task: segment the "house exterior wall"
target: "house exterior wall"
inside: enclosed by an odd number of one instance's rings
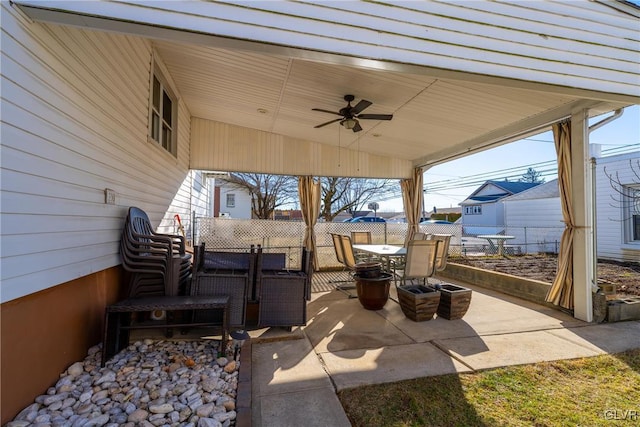
[[[503,206],[502,202],[492,202],[490,203],[475,203],[475,205],[481,206],[482,212],[481,214],[465,214],[464,205],[462,208],[462,221],[465,234],[494,234],[499,232],[504,229],[504,225]]]
[[[507,226],[506,234],[514,236],[515,240],[510,240],[506,243],[513,246],[520,246],[522,253],[540,253],[551,252],[556,253],[559,249],[559,243],[564,227],[559,197],[550,198],[504,201],[505,225]]]
[[[2,221],[2,302],[12,300],[119,264],[118,242],[128,207],[134,205],[144,209],[156,227],[165,215],[173,219],[173,211],[188,216],[191,209],[188,173],[190,116],[185,106],[179,102],[178,143],[177,159],[147,139],[149,80],[152,46],[144,39],[27,22],[7,3],[3,1],[2,78]],[[115,204],[105,204],[104,188],[115,190]]]
[[[414,167],[410,160],[389,158],[352,149],[309,141],[257,130],[194,117],[192,121],[191,154],[191,168],[206,170],[248,172],[291,175],[338,176],[348,176],[364,178],[406,178],[410,177]]]
[[[636,174],[640,174],[640,153],[631,153],[597,159],[596,170],[597,253],[599,258],[623,261],[640,262],[640,241],[631,242],[624,228],[629,226],[630,216],[623,203],[624,198],[614,188],[607,174],[616,176],[623,185],[635,185],[640,189],[640,180]],[[631,168],[634,164],[635,172]]]
[[[240,219],[252,219],[251,204],[251,195],[246,191],[223,180],[216,180],[216,183],[219,184],[220,194],[220,201],[219,210],[220,214],[228,213],[231,218]],[[227,205],[227,195],[232,194],[236,204],[232,207]]]
[[[45,394],[47,388],[54,385],[60,376],[71,364],[84,359],[87,354],[87,349],[102,341],[102,329],[105,305],[116,302],[119,295],[119,284],[123,279],[121,267],[114,267],[2,304],[0,312],[0,333],[2,353],[1,362],[1,424],[4,425],[34,400],[37,395]]]
[[[56,381],[60,372],[86,354],[87,348],[100,342],[104,306],[116,300],[123,282],[118,249],[121,232],[128,207],[134,205],[146,210],[155,226],[172,229],[174,213],[179,213],[188,223],[192,206],[192,177],[188,172],[190,125],[190,114],[183,102],[178,102],[178,148],[177,158],[147,140],[148,108],[152,44],[141,38],[29,22],[8,2],[1,2],[2,34],[1,201],[1,232],[2,394],[2,424]],[[105,204],[105,188],[115,191],[115,204]]]
[[[172,234],[181,234],[178,221],[174,215],[179,215],[182,224],[184,228],[184,233],[188,243],[192,243],[194,239],[194,229],[196,226],[192,217],[205,217],[210,216],[211,194],[210,188],[212,184],[203,171],[197,171],[191,170],[186,177],[160,224],[157,231]]]
[[[246,43],[243,48],[278,52],[279,45],[307,50],[306,55],[317,58],[323,52],[334,52],[344,60],[350,56],[376,59],[367,62],[367,66],[394,70],[398,64],[432,67],[441,78],[447,70],[467,71],[487,78],[509,76],[514,80],[505,84],[534,88],[533,81],[574,90],[583,89],[636,96],[640,94],[637,82],[637,9],[614,2],[574,2],[565,0],[544,2],[413,2],[404,4],[361,2],[298,3],[294,6],[281,2],[211,2],[205,7],[189,2],[167,2],[159,9],[154,4],[127,1],[113,2],[99,9],[91,2],[65,2],[57,7],[73,12],[73,16],[90,15],[81,21],[83,25],[109,26],[113,20],[121,20],[119,28],[131,31],[145,31],[132,24],[143,21],[151,25],[160,35],[170,18],[172,28],[187,30],[196,41],[212,35],[228,38],[228,45],[239,45],[244,40],[259,40],[265,44],[257,46]],[[29,14],[47,16],[28,6],[38,7],[40,2],[17,0]],[[98,14],[111,18],[98,21],[89,18]],[[557,48],[560,41],[563,50]]]

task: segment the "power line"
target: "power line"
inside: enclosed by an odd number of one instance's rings
[[[459,177],[446,179],[425,183],[425,192],[429,195],[437,195],[443,197],[449,197],[453,195],[449,194],[443,194],[442,191],[482,185],[489,180],[518,180],[526,173],[529,168],[533,168],[539,174],[540,178],[551,178],[555,179],[557,176],[557,160],[553,160],[545,161],[502,169],[489,172],[485,172]],[[601,150],[601,154],[612,155],[622,154],[640,149],[640,144],[629,144]],[[401,197],[401,192],[398,188],[379,195],[379,201],[385,201]]]

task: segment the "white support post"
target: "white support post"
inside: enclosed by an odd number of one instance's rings
[[[593,245],[593,232],[591,218],[593,214],[592,209],[592,184],[591,175],[588,130],[588,109],[581,109],[572,113],[571,120],[572,187],[571,191],[573,198],[573,212],[576,228],[574,233],[573,254],[574,318],[589,322],[593,322],[592,288],[594,277],[592,266],[596,254]]]

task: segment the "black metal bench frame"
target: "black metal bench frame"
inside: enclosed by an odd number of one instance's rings
[[[118,302],[105,308],[105,314],[104,335],[102,351],[101,365],[103,368],[106,362],[129,344],[129,330],[136,329],[190,327],[213,327],[222,329],[221,338],[221,347],[222,351],[226,350],[229,322],[229,296],[200,296],[196,297],[186,296],[153,296],[137,298],[132,298]],[[139,312],[151,312],[157,310],[177,311],[222,310],[222,324],[218,321],[208,321],[183,323],[141,324],[131,324],[131,314]]]

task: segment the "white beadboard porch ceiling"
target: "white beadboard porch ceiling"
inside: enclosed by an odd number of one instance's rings
[[[328,146],[347,148],[383,158],[406,161],[406,165],[427,166],[518,138],[570,114],[575,108],[591,108],[592,116],[640,102],[640,40],[638,10],[626,3],[557,1],[508,3],[479,1],[469,2],[137,2],[127,1],[67,2],[18,0],[21,9],[32,19],[150,37],[193,117]],[[338,110],[346,105],[345,94],[354,94],[356,103],[363,98],[374,103],[363,113],[394,114],[392,121],[361,120],[362,131],[355,134],[336,123],[315,130],[314,126],[338,117],[311,109]],[[397,175],[409,176],[408,168]]]

